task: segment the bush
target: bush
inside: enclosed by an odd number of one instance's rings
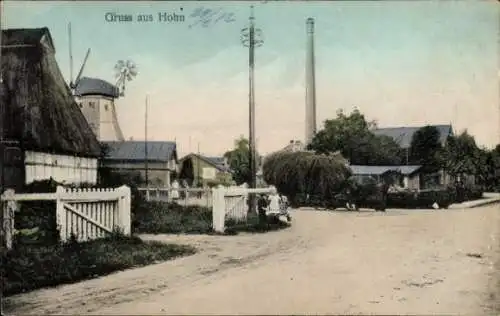
[[[154,202],[143,201],[132,209],[132,230],[137,233],[163,234],[176,233],[199,233],[203,234],[212,232],[212,211],[210,208],[198,206],[182,206],[176,203]]]
[[[432,189],[434,190],[416,191],[412,191],[392,192],[388,193],[387,198],[387,207],[396,208],[432,208],[433,204],[436,203],[438,204],[440,208],[446,208],[454,202],[456,198],[454,191],[449,189]]]
[[[7,251],[2,250],[1,255],[2,264],[0,268],[2,279],[3,295],[11,295],[32,290],[43,287],[75,282],[108,274],[116,271],[149,264],[195,253],[195,249],[190,246],[167,244],[156,242],[144,242],[136,237],[127,237],[119,234],[115,234],[107,238],[79,243],[74,240],[67,243],[47,246],[39,246],[27,245]]]

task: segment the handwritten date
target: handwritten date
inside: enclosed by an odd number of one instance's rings
[[[216,11],[212,9],[202,7],[198,7],[192,12],[189,17],[195,19],[195,22],[189,25],[189,29],[198,25],[205,28],[221,22],[227,23],[231,23],[235,21],[234,13],[228,12],[224,12],[220,9]]]

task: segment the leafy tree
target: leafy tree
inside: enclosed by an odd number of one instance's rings
[[[473,175],[480,173],[481,165],[486,163],[485,159],[486,157],[485,153],[480,150],[476,144],[474,137],[468,134],[466,130],[458,136],[452,136],[448,137],[446,145],[443,152],[443,158],[444,166],[448,173],[452,175],[466,174]]]
[[[427,170],[438,170],[442,163],[441,157],[442,153],[442,146],[440,140],[440,132],[435,126],[425,126],[415,132],[411,141],[409,159],[411,164],[423,165]]]
[[[465,131],[457,136],[451,136],[447,139],[447,143],[444,149],[442,157],[444,167],[448,173],[455,176],[463,174],[476,176],[477,182],[484,185],[491,190],[495,190],[495,188],[500,188],[500,144],[493,150],[482,149],[477,145],[473,136],[472,136]]]
[[[224,157],[227,158],[229,166],[233,172],[233,178],[237,185],[244,183],[249,183],[251,179],[251,172],[249,158],[250,152],[248,139],[247,139],[240,135],[240,139],[235,140],[234,148],[224,154]],[[257,153],[257,160],[260,157]],[[257,165],[259,165],[260,161],[257,161]]]
[[[345,157],[349,160],[351,164],[362,165],[396,165],[401,163],[401,148],[391,137],[374,135],[371,131],[372,128],[376,127],[376,123],[372,121],[369,123],[357,108],[351,114],[345,115],[341,110],[337,112],[337,117],[334,119],[326,120],[324,124],[324,128],[317,133],[308,147],[309,150],[313,150],[318,153],[327,153],[339,151]]]
[[[486,168],[487,168],[485,180],[486,189],[489,191],[500,192],[500,143],[492,150],[486,153],[487,158],[486,159]]]

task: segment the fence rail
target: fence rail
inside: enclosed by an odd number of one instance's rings
[[[58,186],[55,193],[41,193],[17,194],[11,189],[5,191],[1,197],[3,221],[2,230],[6,248],[11,249],[13,237],[16,233],[14,225],[15,212],[19,210],[19,203],[25,201],[56,201],[56,215],[61,241],[67,241],[73,234],[80,242],[105,237],[117,229],[127,235],[131,235],[131,196],[130,187],[122,186],[118,188],[86,189],[70,189]]]
[[[146,200],[150,201],[171,202],[175,201],[180,204],[183,204],[184,206],[193,205],[208,207],[212,207],[212,189],[208,188],[178,188],[156,187],[143,188],[138,188],[139,191],[145,193]]]

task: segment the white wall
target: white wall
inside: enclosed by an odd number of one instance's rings
[[[46,153],[27,151],[25,154],[25,170],[26,168],[25,182],[28,184],[34,181],[46,180],[51,177],[58,182],[73,183],[88,183],[97,184],[97,176],[98,160],[95,158],[85,158],[62,155],[55,155]]]

